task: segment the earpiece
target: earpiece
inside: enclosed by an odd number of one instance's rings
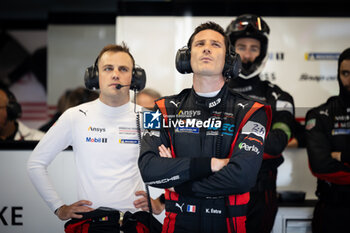
[[[191,73],[193,72],[190,64],[190,60],[191,56],[190,51],[187,46],[185,46],[177,51],[175,61],[176,69],[182,74]]]
[[[93,65],[89,67],[85,70],[84,79],[84,81],[86,88],[91,89],[99,89],[99,77],[98,64],[98,59],[97,57]],[[144,89],[146,82],[146,75],[145,70],[140,67],[134,67],[133,71],[132,72],[132,78],[130,86],[130,89],[134,91],[139,91],[143,89]]]
[[[230,45],[229,44],[225,57],[225,63],[223,71],[223,76],[227,78],[227,79],[231,79],[237,77],[238,77],[239,73],[240,73],[242,64],[241,65],[241,60],[239,54],[235,53],[234,48]],[[189,48],[185,46],[177,51],[175,62],[176,68],[180,73],[184,74],[193,72],[190,64],[191,54],[190,48]]]
[[[6,93],[7,96],[9,101],[6,107],[7,115],[7,120],[15,120],[21,117],[22,115],[22,111],[21,106],[17,101],[14,95],[9,90],[5,90],[1,89],[2,90]]]

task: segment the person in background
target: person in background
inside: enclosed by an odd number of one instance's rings
[[[345,233],[349,232],[350,206],[350,48],[348,48],[340,54],[338,61],[338,71],[339,95],[331,97],[323,104],[308,111],[306,117],[306,134],[307,150],[311,172],[317,179],[317,187],[316,194],[318,201],[315,207],[312,223],[312,231],[315,233]]]
[[[265,21],[259,16],[249,14],[245,14],[239,16],[228,25],[226,32],[236,52],[240,55],[242,62],[242,71],[238,78],[230,81],[229,86],[235,91],[239,92],[266,103],[272,107],[272,123],[271,130],[265,142],[263,161],[258,176],[256,184],[250,192],[251,198],[248,206],[247,223],[247,233],[270,233],[273,227],[276,214],[278,209],[277,200],[276,181],[277,177],[277,168],[283,161],[282,153],[293,135],[294,117],[294,102],[292,96],[276,85],[268,81],[264,81],[260,79],[260,75],[268,58],[268,38],[270,31],[269,27]]]
[[[228,232],[245,233],[245,212],[249,197],[249,190],[254,186],[261,163],[265,137],[270,127],[271,108],[228,89],[226,81],[237,76],[240,65],[239,56],[231,49],[229,40],[221,26],[213,22],[207,22],[198,26],[191,36],[187,44],[187,48],[180,49],[176,57],[176,67],[180,73],[188,73],[193,72],[193,88],[183,90],[180,94],[162,98],[156,102],[154,113],[147,118],[150,128],[144,132],[139,161],[139,165],[142,176],[146,184],[160,188],[166,188],[165,197],[166,215],[163,226],[163,232],[178,232],[205,233]],[[160,124],[156,129],[156,118]]]
[[[144,89],[138,93],[137,94],[136,99],[136,103],[141,106],[149,110],[152,110],[155,104],[155,101],[161,97],[161,94],[155,90],[150,88],[145,88],[147,89]]]
[[[92,101],[98,98],[99,94],[95,91],[90,90],[83,87],[78,87],[73,90],[68,90],[63,93],[59,99],[57,105],[57,111],[49,121],[38,129],[44,132],[47,132],[52,125],[54,124],[64,111],[65,111],[69,108],[79,105],[83,103]]]
[[[136,78],[134,73],[135,61],[125,44],[120,45],[107,45],[101,51],[92,70],[92,75],[87,75],[89,81],[93,87],[100,89],[99,99],[70,108],[64,112],[53,126],[48,131],[33,151],[27,163],[27,170],[32,183],[51,210],[61,220],[70,220],[65,225],[65,232],[79,232],[83,229],[90,233],[103,232],[118,232],[122,229],[124,233],[135,232],[135,228],[145,233],[150,219],[149,214],[141,210],[148,211],[149,203],[137,164],[137,160],[139,156],[139,137],[136,114],[133,105],[130,101],[130,87]],[[47,168],[57,155],[68,146],[72,146],[77,169],[78,201],[72,204],[66,204],[56,191],[49,179]],[[156,207],[161,205],[152,199],[153,213],[160,213]],[[161,228],[160,223],[153,218],[152,226]],[[137,78],[145,83],[145,78]],[[120,222],[123,218],[123,224],[121,229]],[[132,87],[136,89],[143,89],[143,87]]]
[[[0,141],[39,141],[44,135],[44,133],[38,130],[28,127],[19,120],[22,112],[20,104],[17,102],[16,98],[12,92],[4,85],[0,85]]]

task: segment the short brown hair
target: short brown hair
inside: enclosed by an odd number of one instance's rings
[[[106,45],[101,51],[98,56],[96,64],[98,64],[99,61],[103,54],[107,52],[124,52],[128,54],[131,58],[132,59],[133,67],[135,67],[135,61],[132,55],[129,50],[129,49],[125,43],[123,41],[121,45],[113,44]]]
[[[204,30],[212,30],[217,32],[221,34],[224,38],[225,45],[226,49],[227,52],[230,44],[230,42],[228,37],[225,33],[223,28],[218,24],[214,22],[210,21],[208,21],[208,22],[200,24],[200,25],[196,27],[188,42],[187,46],[190,50],[191,49],[192,43],[195,36],[200,32]]]

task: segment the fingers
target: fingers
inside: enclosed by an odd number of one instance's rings
[[[149,210],[148,206],[148,202],[146,197],[141,197],[143,198],[140,198],[134,201],[133,203],[135,207],[136,208],[140,208],[144,211],[148,211]]]
[[[146,192],[142,190],[139,190],[135,192],[135,195],[138,196],[142,196],[146,197],[147,195],[147,193]]]
[[[172,158],[171,153],[171,152],[170,148],[166,148],[162,143],[162,145],[158,147],[160,156],[163,157],[168,158]]]
[[[140,208],[144,211],[148,211],[149,208],[148,207],[147,193],[146,192],[142,190],[139,190],[135,192],[136,197],[137,196],[141,196],[140,198],[136,199],[133,203],[135,207],[136,208]]]
[[[153,214],[159,215],[164,210],[165,206],[165,204],[162,204],[159,199],[158,197],[157,199],[153,200],[155,199],[151,199]]]
[[[89,212],[95,209],[92,208],[88,206],[93,204],[92,203],[92,202],[85,200],[81,200],[79,201],[74,203],[68,206],[67,205],[63,205],[59,210],[57,214],[58,218],[62,220],[67,220],[71,218],[77,218],[79,219],[83,217],[80,213]]]
[[[88,205],[92,205],[92,202],[87,200],[81,200],[79,201],[78,201],[72,204],[72,205],[77,206]]]

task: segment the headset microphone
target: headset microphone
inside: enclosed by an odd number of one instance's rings
[[[130,86],[132,85],[125,85],[117,84],[116,86],[116,90],[117,88],[118,90],[122,88],[123,87]]]

